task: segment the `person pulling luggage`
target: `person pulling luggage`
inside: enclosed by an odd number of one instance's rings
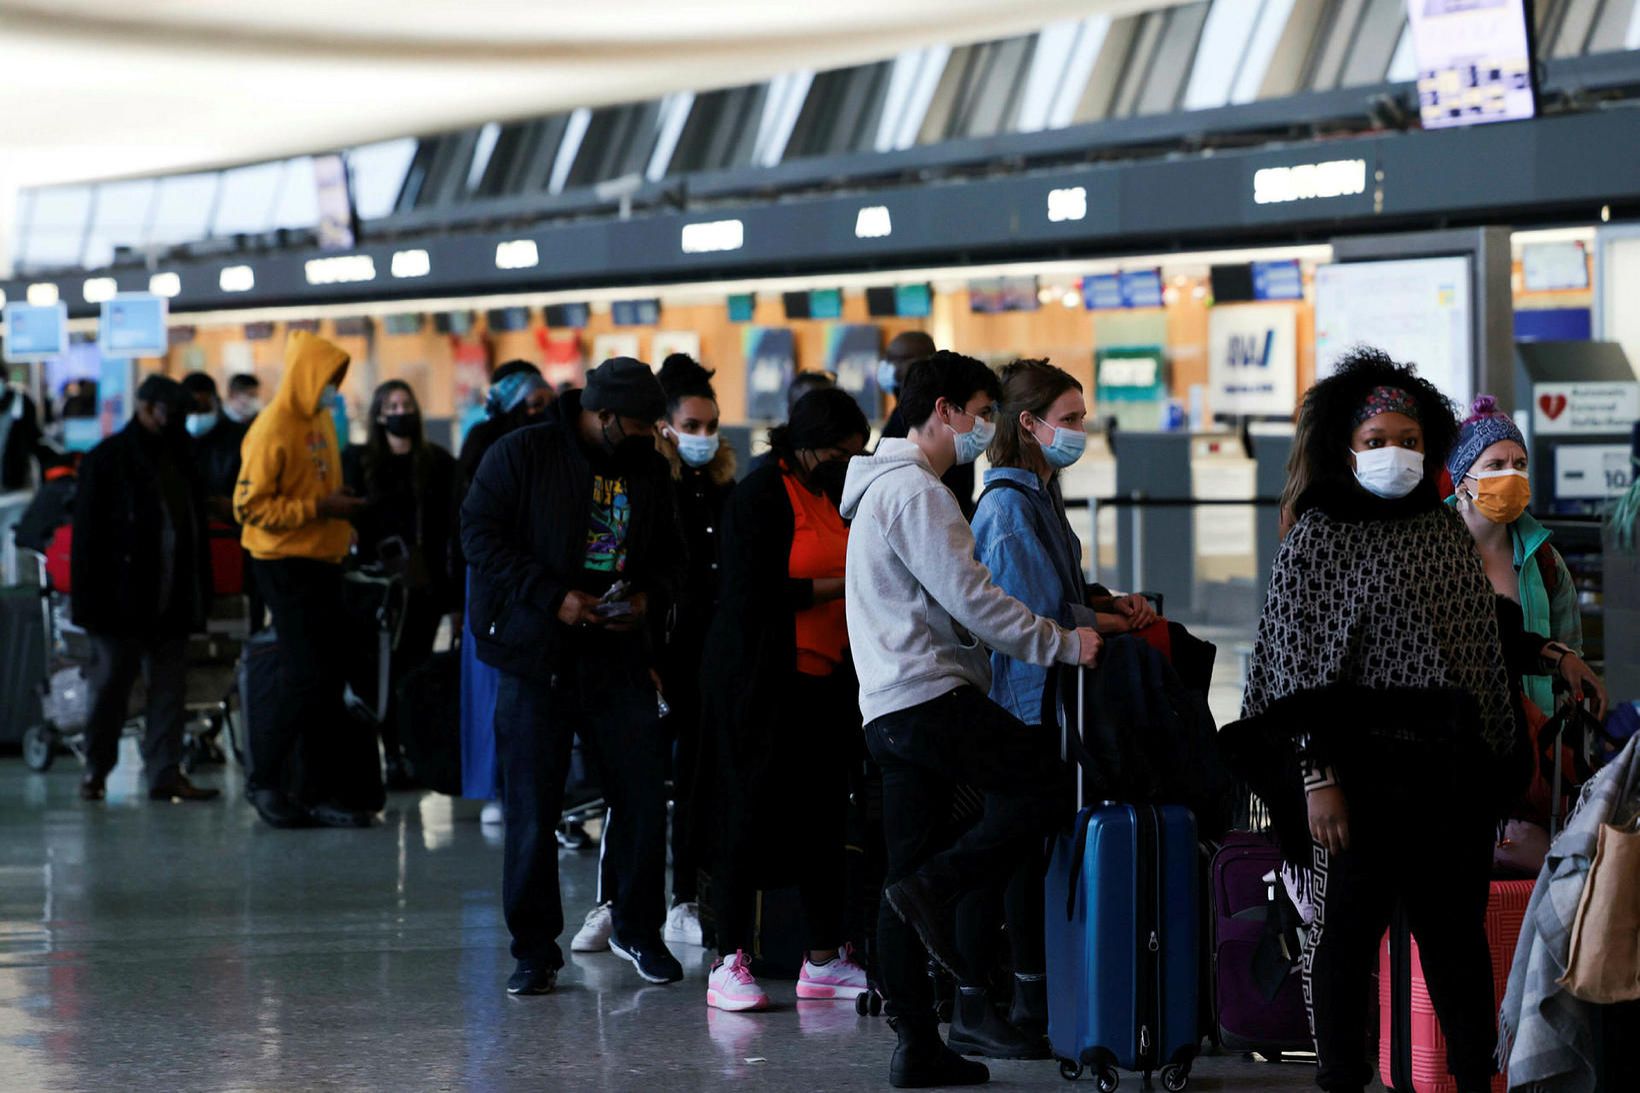
[[[929,955],[962,980],[966,978],[952,935],[953,906],[964,893],[1004,882],[1033,840],[1045,837],[1062,817],[1056,787],[1064,770],[1055,754],[1037,746],[1041,734],[986,697],[992,681],[987,647],[1037,665],[1095,663],[1102,640],[1093,628],[1066,629],[1000,590],[975,556],[975,541],[956,496],[939,479],[954,466],[972,463],[991,441],[1001,388],[995,374],[975,358],[944,351],[909,368],[899,408],[910,428],[908,438],[883,440],[875,455],[850,461],[840,512],[851,522],[845,577],[849,642],[860,683],[860,704],[868,749],[882,771],[888,868],[878,935],[886,1006],[899,1037],[888,1075],[897,1088],[988,1081],[986,1066],[956,1055],[940,1040],[925,966]],[[952,844],[941,835],[959,782],[985,792],[984,814]]]

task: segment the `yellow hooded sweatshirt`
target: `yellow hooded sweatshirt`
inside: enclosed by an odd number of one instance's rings
[[[234,515],[242,526],[242,544],[256,559],[306,558],[336,563],[348,555],[352,525],[346,520],[317,516],[318,502],[343,486],[334,420],[328,407],[319,405],[324,389],[351,357],[331,342],[300,330],[287,341],[284,373],[274,399],[255,419],[242,443],[242,467],[234,498]]]

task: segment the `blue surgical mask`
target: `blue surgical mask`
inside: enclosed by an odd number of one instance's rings
[[[1405,497],[1422,481],[1424,473],[1424,453],[1399,446],[1390,446],[1354,452],[1355,465],[1354,474],[1361,486],[1378,497],[1389,499]]]
[[[219,413],[214,410],[206,413],[191,413],[186,416],[185,423],[186,429],[190,436],[197,438],[202,436],[211,431],[219,421]]]
[[[1043,456],[1052,468],[1061,469],[1071,466],[1079,460],[1084,453],[1087,441],[1087,435],[1082,429],[1075,430],[1054,426],[1052,443],[1042,446]]]
[[[994,438],[996,428],[994,424],[976,416],[972,430],[964,433],[959,433],[952,429],[955,439],[955,452],[957,465],[972,464],[987,449]]]
[[[894,394],[897,390],[897,373],[895,364],[888,360],[879,360],[877,367],[876,378],[879,389],[885,393]]]
[[[719,434],[710,434],[704,436],[680,433],[675,433],[673,439],[680,457],[684,463],[691,467],[698,468],[706,466],[714,459],[720,448],[721,441]]]

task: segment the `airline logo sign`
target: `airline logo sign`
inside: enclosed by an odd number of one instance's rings
[[[1297,394],[1296,311],[1290,306],[1252,304],[1214,307],[1210,314],[1209,378],[1211,387],[1211,409],[1216,414],[1290,416],[1296,404]]]

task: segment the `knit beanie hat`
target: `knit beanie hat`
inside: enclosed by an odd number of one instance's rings
[[[607,410],[624,417],[653,421],[665,416],[667,403],[663,389],[649,365],[630,357],[616,357],[605,361],[589,373],[581,400],[582,407],[595,412]]]
[[[1473,400],[1471,415],[1461,423],[1458,439],[1447,459],[1447,470],[1455,487],[1485,449],[1495,443],[1509,439],[1526,448],[1524,437],[1509,415],[1498,409],[1496,397],[1483,394]]]

